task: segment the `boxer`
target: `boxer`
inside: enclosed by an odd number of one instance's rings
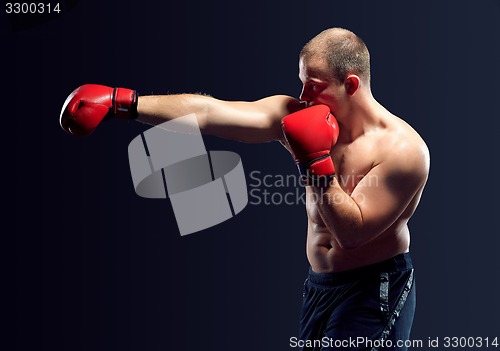
[[[85,85],[75,90],[64,103],[60,118],[61,125],[66,131],[75,135],[88,135],[101,123],[111,118],[136,119],[141,122],[156,125],[180,116],[195,113],[203,133],[246,142],[279,141],[290,151],[306,184],[306,208],[308,223],[306,247],[310,270],[304,285],[303,309],[300,324],[300,334],[295,343],[309,350],[328,350],[334,348],[327,340],[343,341],[346,349],[376,349],[381,345],[390,350],[407,350],[397,342],[408,340],[415,310],[415,289],[413,268],[409,252],[410,236],[408,222],[418,205],[427,180],[430,164],[429,151],[424,141],[410,125],[384,108],[373,96],[370,85],[370,55],[365,43],[353,33],[341,28],[330,28],[318,34],[305,45],[299,54],[299,76],[303,86],[299,99],[282,95],[271,96],[255,101],[226,101],[203,95],[189,94],[153,96],[139,96],[134,90],[93,85]],[[360,344],[347,343],[353,339],[366,341]]]

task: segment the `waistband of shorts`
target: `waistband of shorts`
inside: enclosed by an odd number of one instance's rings
[[[331,273],[318,273],[313,271],[311,267],[309,269],[309,273],[308,278],[311,283],[330,286],[343,284],[365,278],[383,272],[389,273],[408,270],[414,268],[409,253],[403,253],[384,261],[347,271]]]

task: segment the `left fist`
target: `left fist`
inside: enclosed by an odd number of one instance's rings
[[[302,177],[306,184],[318,183],[315,181],[323,178],[327,180],[331,179],[335,174],[335,168],[330,153],[332,147],[336,144],[339,133],[338,123],[328,107],[324,105],[315,105],[285,116],[281,122],[282,130]]]

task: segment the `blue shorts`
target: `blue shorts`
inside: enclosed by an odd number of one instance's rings
[[[408,344],[414,316],[416,300],[413,267],[409,253],[404,253],[382,262],[349,271],[336,273],[315,273],[310,268],[308,277],[304,284],[303,305],[300,323],[300,339],[302,350],[408,350],[404,343]]]

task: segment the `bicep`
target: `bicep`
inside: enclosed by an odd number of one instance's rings
[[[246,142],[263,142],[275,140],[282,140],[282,135],[280,123],[281,119],[286,115],[299,109],[300,103],[295,99],[288,96],[278,95],[251,102],[237,101],[226,101],[213,99],[208,108],[206,117],[201,126],[204,133],[224,138]]]

